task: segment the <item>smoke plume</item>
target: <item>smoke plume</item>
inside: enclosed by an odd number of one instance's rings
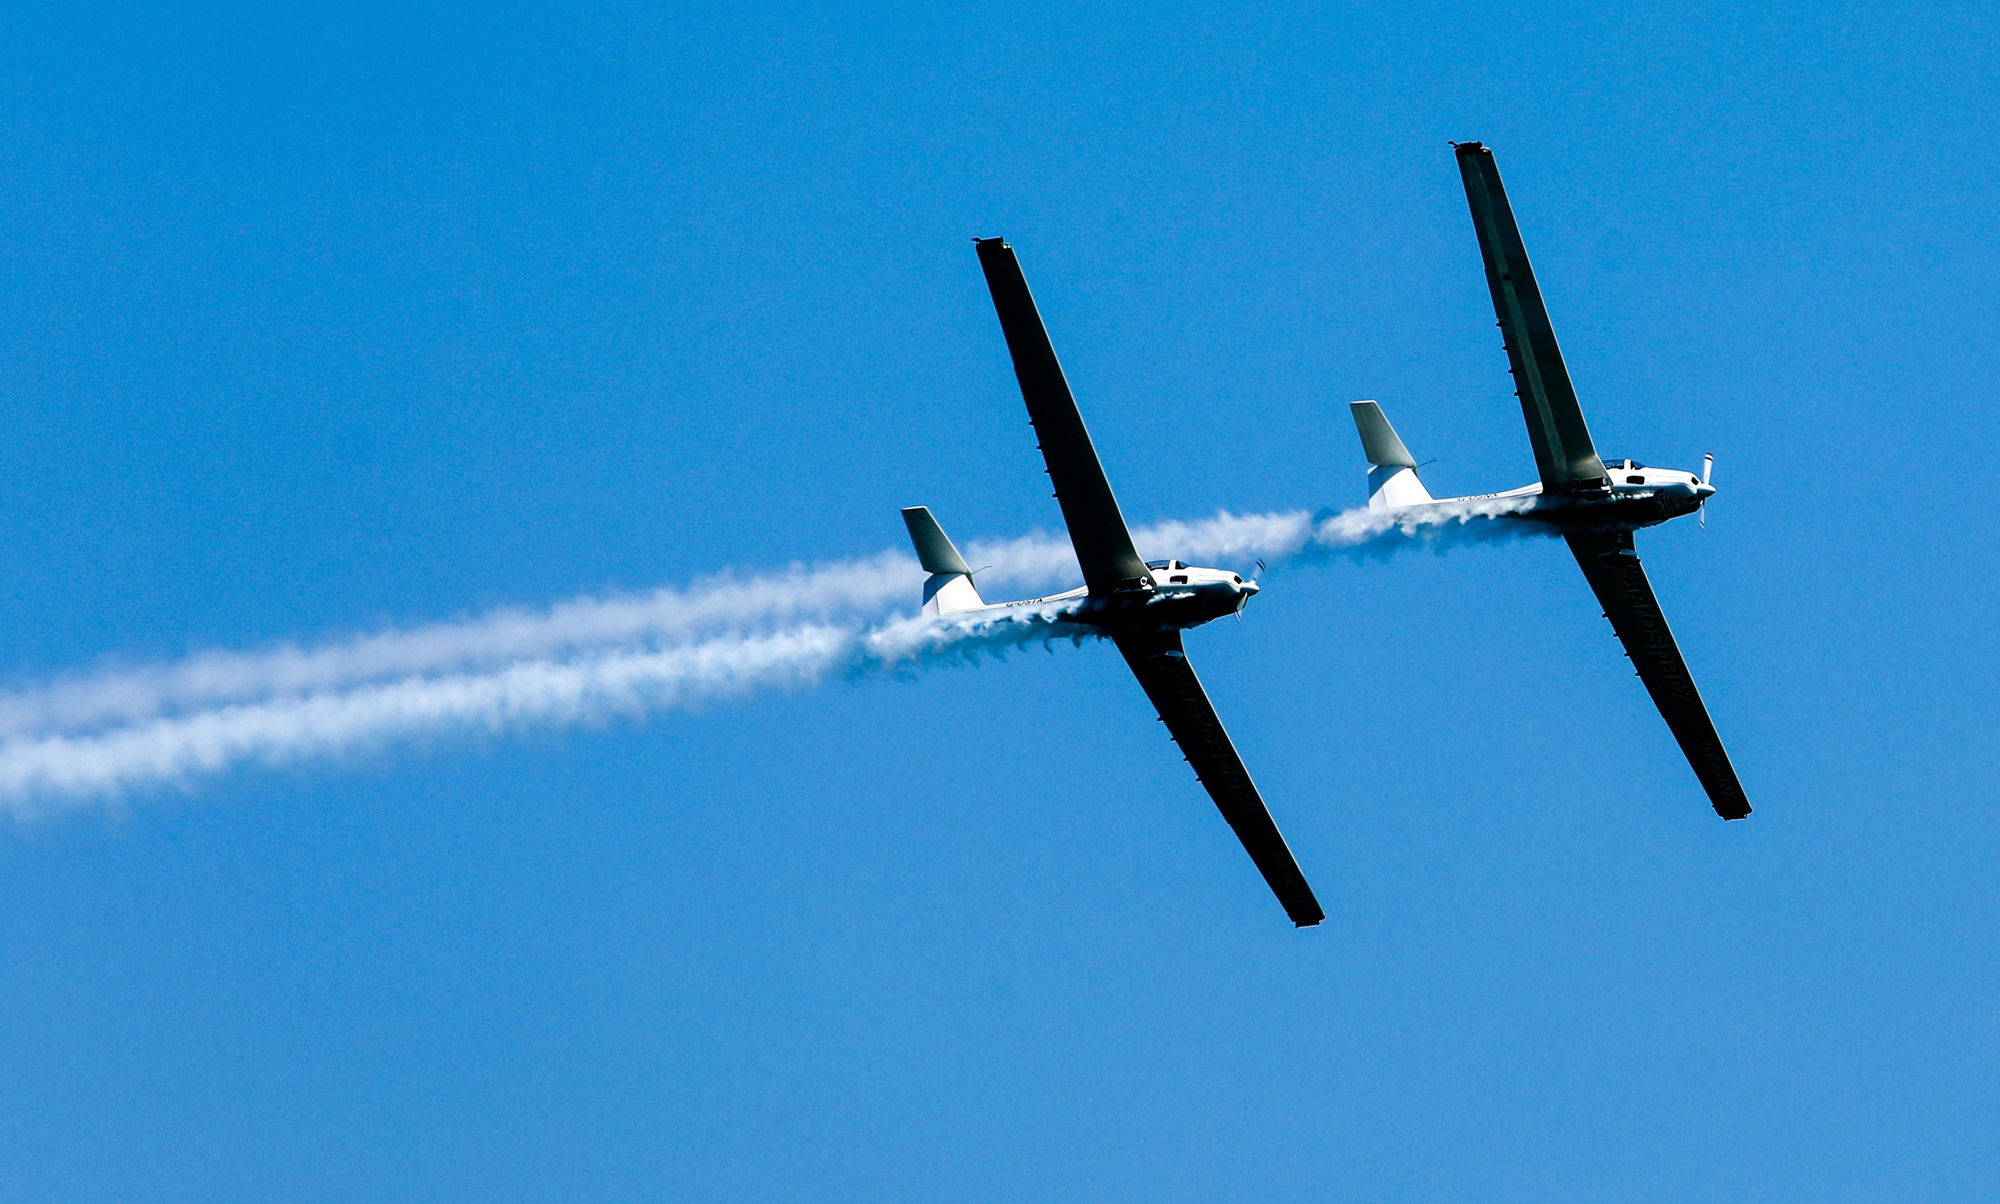
[[[760,575],[727,573],[643,594],[576,598],[538,611],[504,609],[462,620],[253,651],[204,651],[173,663],[104,669],[0,693],[0,804],[21,815],[156,784],[182,784],[241,765],[282,765],[455,732],[501,733],[689,707],[766,690],[800,689],[822,681],[973,661],[1031,643],[1090,638],[1090,630],[1063,622],[1062,607],[1019,608],[1003,616],[930,618],[892,613],[915,602],[924,573],[910,556],[889,551],[875,556]],[[1490,501],[1431,508],[1416,520],[1363,510],[1314,515],[1299,511],[1167,523],[1134,532],[1141,555],[1223,564],[1388,555],[1411,546],[1443,547],[1517,535],[1539,524],[1484,521],[1516,510]],[[984,589],[1074,585],[1079,573],[1067,538],[1036,534],[1002,542],[974,542],[965,549]]]

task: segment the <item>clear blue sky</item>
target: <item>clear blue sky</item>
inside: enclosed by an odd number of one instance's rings
[[[1379,398],[1441,493],[1513,487],[1533,478],[1447,138],[1494,146],[1600,448],[1662,465],[1719,459],[1707,532],[1683,519],[1640,546],[1758,812],[1743,824],[1715,820],[1560,544],[1519,544],[1273,572],[1244,620],[1194,632],[1189,647],[1330,916],[1317,931],[1289,928],[1108,647],[1088,647],[521,736],[441,739],[298,768],[244,770],[0,830],[0,1198],[11,1200],[1989,1200],[2000,1194],[1994,515],[2000,28],[1984,6],[1173,8],[1152,4],[1089,10],[553,11],[531,6],[204,10],[47,6],[0,17],[1,669],[17,687],[87,667],[261,646],[899,546],[898,506],[929,503],[955,535],[1006,537],[1057,524],[969,239],[1002,234],[1015,243],[1132,520],[1360,502],[1364,471],[1344,403]]]

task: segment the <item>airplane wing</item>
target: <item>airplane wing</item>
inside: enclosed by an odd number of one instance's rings
[[[1070,390],[1012,248],[1001,238],[976,240],[976,246],[1030,416],[1086,582],[1094,595],[1152,580],[1138,554]]]
[[[1125,633],[1113,638],[1174,739],[1290,917],[1298,927],[1317,925],[1325,916],[1219,720],[1183,650],[1179,631]]]
[[[1478,142],[1465,142],[1455,148],[1495,308],[1543,485],[1550,495],[1597,488],[1608,477],[1586,425],[1491,152]]]
[[[1636,670],[1710,798],[1715,812],[1726,820],[1745,818],[1752,810],[1636,555],[1631,532],[1570,532],[1564,536]]]

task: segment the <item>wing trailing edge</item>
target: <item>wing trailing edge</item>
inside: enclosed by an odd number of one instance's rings
[[[1304,928],[1320,923],[1325,915],[1227,734],[1185,654],[1179,631],[1124,633],[1113,638],[1188,762],[1295,925]]]
[[[974,241],[1030,417],[1084,577],[1092,594],[1102,594],[1152,581],[1140,559],[1012,248],[1000,237]]]
[[[1564,537],[1638,674],[1709,797],[1716,813],[1726,820],[1746,818],[1752,809],[1642,568],[1630,532],[1567,532]]]
[[[1455,152],[1476,231],[1490,291],[1544,490],[1552,495],[1599,489],[1608,477],[1592,441],[1490,149],[1477,142],[1455,143]]]

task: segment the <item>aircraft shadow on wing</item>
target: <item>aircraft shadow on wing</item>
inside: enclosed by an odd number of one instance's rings
[[[1416,463],[1375,401],[1352,402],[1351,410],[1369,465],[1370,508],[1401,512],[1474,500],[1521,499],[1521,507],[1507,518],[1549,524],[1559,528],[1632,663],[1720,817],[1742,819],[1752,810],[1636,554],[1633,530],[1699,511],[1712,494],[1712,457],[1705,457],[1701,474],[1649,467],[1627,458],[1604,461],[1591,438],[1490,150],[1477,141],[1454,144],[1493,302],[1540,479],[1519,489],[1469,498],[1433,499],[1419,479]]]
[[[925,614],[979,617],[1025,607],[1053,608],[1063,621],[1094,628],[1115,643],[1201,782],[1294,923],[1302,928],[1320,923],[1325,916],[1211,704],[1184,651],[1180,631],[1240,611],[1259,587],[1228,570],[1187,566],[1174,559],[1141,561],[1015,256],[1004,239],[976,239],[976,247],[1033,427],[1085,581],[1084,587],[1049,597],[989,605],[979,596],[971,569],[925,506],[901,512],[927,577],[923,592]]]

